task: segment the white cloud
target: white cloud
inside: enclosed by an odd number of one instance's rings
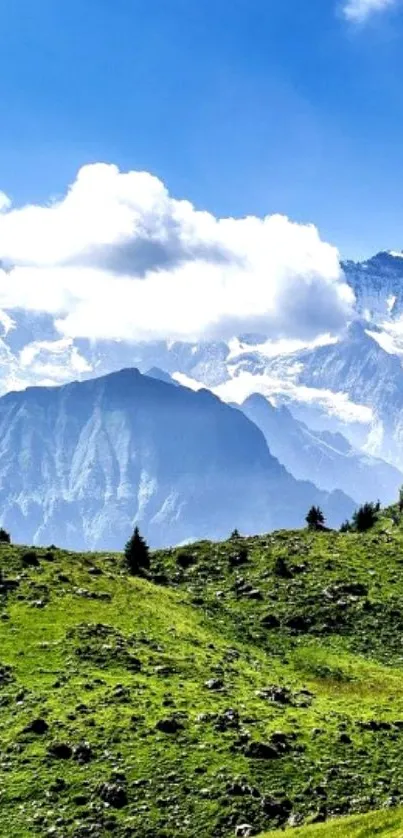
[[[351,401],[346,393],[298,385],[293,381],[268,375],[255,375],[247,372],[243,372],[211,390],[222,400],[231,403],[241,404],[252,394],[259,393],[269,399],[274,403],[286,403],[290,401],[322,409],[326,415],[333,417],[345,423],[355,423],[372,426],[374,419],[372,408]],[[173,379],[183,386],[197,391],[203,388],[204,384],[180,372],[172,374]]]
[[[189,340],[204,338],[229,338],[236,334],[250,332],[270,335],[272,339],[313,340],[320,334],[340,332],[351,315],[354,299],[340,268],[338,253],[334,247],[322,241],[315,226],[297,224],[282,216],[219,219],[206,212],[197,212],[190,202],[172,199],[161,181],[145,172],[120,173],[114,165],[98,164],[84,167],[62,201],[45,206],[27,206],[13,210],[5,199],[0,217],[0,307],[8,310],[18,308],[51,313],[62,336],[70,338],[79,337],[133,341],[166,338]]]
[[[349,20],[357,22],[363,22],[373,13],[378,11],[383,11],[396,5],[399,0],[347,0],[343,10],[345,15]]]

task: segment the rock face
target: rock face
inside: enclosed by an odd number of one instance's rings
[[[370,317],[373,322],[391,317],[396,318],[402,315],[403,309],[403,252],[381,252],[363,262],[346,261],[342,265],[348,282],[356,296],[358,313],[366,317]]]
[[[313,484],[298,482],[271,455],[261,432],[239,411],[229,407],[207,391],[193,391],[141,375],[136,369],[129,369],[100,378],[53,388],[32,388],[0,398],[0,521],[19,541],[37,544],[57,543],[72,549],[112,549],[121,548],[136,523],[153,546],[166,545],[203,537],[224,538],[236,527],[246,533],[303,525],[307,508],[314,503],[323,506],[330,523],[337,524],[352,513],[354,503],[340,492],[329,494],[318,491]]]
[[[337,486],[359,502],[365,502],[368,498],[379,499],[385,504],[393,502],[398,496],[398,491],[403,482],[403,474],[390,464],[371,456],[353,447],[347,439],[340,434],[310,429],[305,423],[297,420],[286,406],[275,407],[262,395],[256,394],[249,397],[241,406],[242,410],[263,432],[271,453],[298,479],[311,479],[320,488],[331,491]]]

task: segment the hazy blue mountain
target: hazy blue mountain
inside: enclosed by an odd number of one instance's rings
[[[128,369],[100,378],[53,388],[32,388],[0,398],[0,522],[21,542],[48,544],[53,542],[72,548],[121,548],[134,524],[138,524],[153,546],[167,545],[202,537],[224,538],[236,527],[247,534],[275,528],[302,526],[307,508],[314,502],[323,506],[330,523],[337,524],[352,513],[354,502],[341,492],[324,493],[308,482],[297,482],[269,452],[262,432],[239,411],[224,404],[207,390],[196,392],[141,375],[136,369]]]
[[[178,382],[173,378],[169,374],[169,373],[164,370],[157,367],[153,367],[146,371],[145,375],[152,378],[171,384],[174,386],[179,386]]]
[[[310,429],[305,423],[297,420],[286,406],[275,407],[263,395],[253,394],[241,406],[242,411],[262,430],[272,454],[298,479],[311,479],[318,487],[328,490],[339,488],[360,502],[379,499],[386,504],[396,500],[399,488],[403,483],[403,474],[391,465],[379,459],[372,457],[353,447],[342,434]]]

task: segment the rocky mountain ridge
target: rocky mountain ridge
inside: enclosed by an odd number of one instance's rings
[[[165,546],[199,538],[227,536],[235,527],[246,534],[285,526],[302,526],[307,509],[314,503],[323,507],[330,523],[337,525],[352,514],[354,502],[341,492],[323,493],[310,482],[297,482],[270,453],[261,431],[240,412],[226,405],[207,390],[196,392],[142,375],[136,369],[127,369],[107,376],[57,388],[30,388],[24,392],[10,393],[0,399],[0,523],[26,543],[47,544],[58,542],[70,549],[120,549],[137,523],[153,546]]]

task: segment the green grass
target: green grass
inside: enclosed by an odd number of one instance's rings
[[[371,813],[367,815],[341,819],[340,821],[332,820],[327,823],[294,829],[271,832],[264,838],[370,838],[370,836],[383,836],[383,838],[402,838],[403,832],[403,810]]]
[[[0,597],[0,836],[78,838],[114,835],[123,838],[230,838],[240,824],[250,824],[254,835],[294,824],[385,809],[384,813],[371,816],[362,829],[378,819],[380,829],[399,828],[397,807],[403,804],[403,615],[403,530],[385,515],[377,528],[367,535],[292,532],[214,544],[208,542],[154,554],[149,580],[128,577],[120,555],[73,555],[59,550],[35,550],[39,566],[27,566],[24,548],[0,546],[0,565],[4,579],[17,584]],[[328,824],[329,835],[390,834],[386,832],[356,832],[353,821]],[[105,783],[127,796],[121,809],[105,804]],[[48,729],[41,735],[26,730],[35,718],[45,720]],[[68,746],[66,759],[57,758],[51,748],[58,742]],[[325,826],[309,826],[306,836],[327,835]],[[163,732],[160,721],[176,723],[176,733]],[[235,568],[241,549],[247,547],[247,563]],[[218,691],[206,685],[211,679],[218,681]],[[79,761],[80,748],[89,761]]]

